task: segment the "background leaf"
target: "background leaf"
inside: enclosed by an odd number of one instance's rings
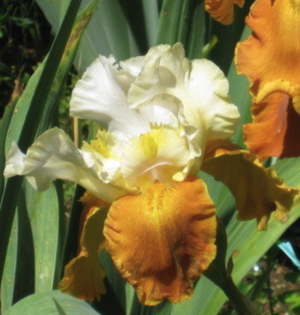
[[[39,121],[43,111],[43,109],[50,91],[50,88],[56,73],[66,44],[70,33],[80,4],[80,0],[72,0],[72,2],[67,13],[58,36],[54,42],[48,58],[34,91],[31,90],[31,94],[32,98],[30,104],[29,110],[25,120],[22,124],[22,131],[19,138],[16,139],[21,150],[25,152],[31,143],[32,143],[37,130]],[[18,176],[16,176],[7,180],[6,186],[2,197],[0,211],[0,229],[1,233],[0,244],[0,278],[2,279],[3,270],[7,247],[8,241],[19,193],[20,192],[22,179]],[[21,97],[18,103],[22,104],[22,98]],[[19,125],[14,123],[14,128]]]
[[[18,235],[17,230],[18,232],[18,219],[16,213],[14,219],[12,226],[12,230],[10,234],[7,252],[5,260],[5,264],[4,268],[3,277],[1,283],[1,312],[2,314],[13,305],[13,298],[15,283],[16,267],[17,257]]]
[[[2,307],[3,312],[15,302],[32,293],[51,290],[57,283],[60,277],[63,233],[65,217],[62,205],[62,189],[58,182],[45,192],[35,192],[27,182],[25,191],[20,197],[18,204],[18,217],[17,234],[12,230],[13,239],[7,254],[5,272],[2,287],[5,287],[2,292],[4,303]],[[12,116],[6,139],[6,151],[8,151],[11,142],[18,139],[23,148],[30,144],[30,137],[34,137],[38,125],[40,133],[51,125],[58,109],[58,102],[63,85],[62,85],[72,64],[79,41],[95,9],[97,1],[92,1],[78,17],[75,22],[69,41],[68,29],[72,28],[75,16],[80,2],[73,1],[72,7],[66,16],[67,20],[64,24],[57,43],[53,45],[53,51],[33,75],[24,93],[20,99]],[[1,229],[1,238],[3,254],[0,259],[3,264],[7,245],[6,241],[10,232],[11,222],[14,215],[14,208],[21,181],[20,177],[9,179],[4,194],[1,207],[1,226],[5,223],[5,229]],[[38,118],[38,113],[43,116],[41,122]],[[36,119],[32,123],[33,111]],[[39,113],[33,109],[39,106]],[[54,77],[52,86],[50,91],[52,81],[50,77]],[[56,70],[55,63],[60,64]],[[8,278],[11,282],[6,286]],[[64,55],[59,55],[64,49]],[[16,277],[11,278],[14,272]],[[9,126],[6,122],[5,127]]]
[[[149,46],[153,46],[155,42],[156,30],[158,18],[158,5],[157,1],[137,0],[128,1],[112,0],[108,1],[100,0],[99,4],[88,28],[85,33],[79,46],[74,65],[81,75],[86,69],[95,59],[99,54],[108,55],[113,53],[116,58],[121,60],[146,53]],[[60,4],[62,1],[58,0],[52,1],[36,0],[53,28],[55,33],[61,20],[60,13],[63,10]],[[86,0],[84,0],[83,6],[90,2]]]
[[[57,271],[57,267],[60,267],[62,252],[62,245],[64,226],[64,220],[65,216],[63,208],[62,201],[57,197],[63,195],[60,193],[57,194],[57,189],[61,189],[58,184],[52,185],[46,192],[37,192],[26,182],[26,197],[27,209],[31,225],[34,249],[35,281],[35,292],[43,292],[51,290],[57,285],[60,275]]]
[[[100,315],[95,311],[85,302],[74,298],[68,295],[62,293],[58,291],[49,291],[51,292],[37,293],[32,295],[24,299],[9,309],[4,315],[42,315],[40,314],[47,315],[84,315]]]

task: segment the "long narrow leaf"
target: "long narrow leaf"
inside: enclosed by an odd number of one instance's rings
[[[15,279],[16,269],[17,255],[18,235],[17,230],[18,232],[18,220],[17,215],[15,215],[9,240],[8,248],[5,262],[5,266],[2,280],[1,285],[1,315],[12,306],[13,302],[13,297],[15,286]]]
[[[163,3],[160,15],[156,41],[156,45],[159,44],[175,44],[178,40],[178,23],[180,19],[182,12],[183,0],[176,1],[168,0],[164,0]]]
[[[16,304],[11,308],[3,315],[42,315],[40,314],[49,315],[63,315],[61,314],[70,315],[100,315],[90,307],[86,302],[78,300],[70,296],[57,291],[49,291],[51,292],[39,293],[35,294],[28,297]]]
[[[187,57],[190,59],[196,59],[200,58],[202,54],[205,41],[206,19],[206,17],[203,3],[199,1],[197,1],[194,8],[193,9],[191,22],[190,23],[190,27],[188,36],[187,53]]]
[[[19,139],[16,139],[22,151],[26,151],[29,146],[32,142],[35,136],[42,113],[54,78],[56,73],[65,47],[79,8],[81,0],[72,0],[60,30],[53,44],[46,63],[31,100],[29,109]],[[0,279],[2,279],[2,275],[9,236],[11,228],[19,192],[21,187],[22,179],[21,177],[13,177],[8,180],[6,185],[1,203],[0,214],[0,229],[1,233],[0,244]],[[22,103],[22,98],[18,101]]]
[[[62,236],[60,232],[64,217],[64,213],[62,210],[55,186],[53,184],[46,192],[36,192],[26,181],[26,196],[27,210],[31,225],[34,250],[34,255],[33,260],[35,267],[34,288],[34,292],[42,292],[52,290],[55,283],[57,262],[61,257],[60,237]],[[22,271],[26,274],[26,269]]]
[[[155,45],[158,23],[159,13],[158,8],[157,1],[142,0],[142,6],[143,14],[145,21],[145,28],[148,47],[151,47]]]
[[[36,192],[26,183],[26,204],[18,208],[30,217],[30,226],[26,225],[23,219],[24,215],[18,217],[25,225],[19,232],[19,250],[24,252],[24,248],[28,247],[29,243],[22,244],[22,240],[28,239],[27,232],[33,230],[29,237],[34,239],[31,245],[34,256],[25,260],[19,257],[17,267],[19,277],[16,277],[16,286],[13,280],[10,289],[15,292],[14,302],[26,295],[36,292],[41,292],[51,290],[57,283],[60,277],[62,242],[63,230],[65,218],[61,200],[62,191],[59,192],[54,188],[60,185],[51,185],[50,189],[45,192]],[[56,75],[48,98],[45,107],[43,118],[39,127],[39,133],[48,127],[52,120],[53,113],[57,110],[58,100],[63,86],[62,84],[72,64],[79,41],[94,11],[98,1],[96,0],[86,7],[77,18]],[[11,125],[12,127],[6,142],[10,142],[19,137],[20,132],[20,128],[14,128],[17,119],[22,123],[27,115],[27,109],[23,103],[18,107],[23,115],[15,115]],[[25,92],[24,97],[31,97],[30,93],[39,78],[37,72]],[[17,259],[15,253],[9,252],[6,264],[13,259]],[[35,264],[34,268],[28,269],[27,265],[23,263],[29,261]],[[11,296],[11,292],[3,292],[4,295]],[[35,278],[31,270],[31,269],[35,271]],[[23,288],[22,290],[18,289],[18,283],[20,283],[19,287]],[[34,287],[30,286],[29,283],[34,284]],[[21,228],[24,225],[18,224]],[[6,273],[3,277],[7,278]],[[30,291],[24,291],[26,289]]]
[[[5,110],[4,114],[0,121],[0,174],[0,199],[1,197],[4,189],[5,181],[3,174],[4,167],[5,165],[5,141],[8,128],[15,109],[16,101],[15,103],[14,101],[13,106],[6,107]]]

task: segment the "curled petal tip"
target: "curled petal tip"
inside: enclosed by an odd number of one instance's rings
[[[103,280],[105,275],[103,270],[100,265],[99,255],[99,251],[103,246],[104,241],[103,230],[104,222],[106,218],[109,205],[91,194],[87,193],[82,198],[82,200],[85,204],[81,222],[80,233],[79,255],[70,261],[70,262],[65,268],[64,276],[59,285],[59,289],[64,292],[86,301],[100,300],[102,295],[106,292]]]
[[[101,268],[98,258],[97,259],[86,256],[80,256],[73,259],[65,268],[65,273],[64,277],[59,284],[59,288],[61,291],[76,297],[77,298],[82,300],[89,301],[100,300],[102,295],[106,293],[105,287],[103,281],[104,276],[104,272]]]
[[[289,96],[293,96],[294,92],[294,86],[290,83],[292,82],[281,80],[283,79],[279,79],[274,81],[266,83],[259,91],[257,95],[254,99],[255,103],[260,103],[269,95],[273,93],[280,92],[288,94]]]
[[[284,185],[283,180],[277,177],[275,171],[263,167],[256,157],[248,152],[241,150],[228,151],[224,150],[217,150],[216,157],[204,163],[203,170],[213,176],[218,180],[222,181],[231,191],[235,197],[239,220],[246,220],[257,219],[257,229],[262,230],[267,229],[267,223],[272,212],[275,211],[275,217],[284,214],[286,215],[292,206],[295,195],[298,194],[298,190],[296,190]]]
[[[232,23],[234,18],[234,4],[238,5],[239,7],[243,7],[244,3],[244,0],[205,0],[205,8],[207,11],[211,16],[213,18],[217,21],[225,25],[228,25]]]

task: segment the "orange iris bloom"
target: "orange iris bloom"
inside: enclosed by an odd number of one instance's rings
[[[300,66],[299,62],[300,48],[300,30],[299,26],[300,14],[300,1],[262,0],[256,0],[251,8],[250,13],[246,20],[247,25],[252,29],[252,35],[245,41],[238,44],[236,50],[236,64],[239,73],[247,75],[250,81],[250,91],[253,97],[253,105],[252,109],[253,123],[244,125],[245,141],[250,151],[263,160],[268,157],[274,156],[281,157],[294,157],[300,155],[300,147],[298,140],[300,129]]]

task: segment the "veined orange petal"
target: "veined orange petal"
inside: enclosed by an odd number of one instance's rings
[[[99,300],[101,299],[101,295],[105,294],[106,292],[103,280],[105,276],[103,269],[100,266],[100,262],[97,256],[88,256],[81,254],[75,258],[65,267],[65,271],[64,278],[60,281],[59,285],[59,289],[63,292],[74,296],[79,299],[88,301]]]
[[[280,92],[284,93],[292,97],[293,97],[294,91],[294,87],[291,83],[290,81],[284,81],[280,79],[270,82],[266,83],[258,92],[256,97],[255,98],[255,102],[257,103],[261,103],[265,98],[273,93]]]
[[[293,105],[297,113],[300,114],[300,84],[299,84],[295,86],[294,87],[294,92],[293,101]]]
[[[261,86],[262,88],[266,83],[278,80],[288,81],[293,85],[300,83],[300,65],[298,61],[300,53],[300,30],[299,26],[300,12],[300,5],[299,1],[287,0],[289,1],[269,0],[256,0],[251,8],[250,13],[246,20],[246,24],[253,30],[252,35],[245,41],[238,44],[236,50],[236,63],[239,74],[246,74],[249,78],[252,85],[251,90],[256,96]]]
[[[286,94],[292,98],[293,105],[297,113],[300,114],[300,84],[292,85],[290,81],[277,80],[268,83],[263,86],[259,91],[255,99],[256,102],[259,103],[266,99],[265,98],[273,93],[280,92],[284,94]]]
[[[226,139],[225,140],[215,141],[208,142],[206,145],[204,158],[203,161],[204,162],[221,155],[223,154],[227,154],[229,152],[237,150],[241,150],[241,148],[237,145],[231,142],[230,140]]]
[[[232,23],[233,22],[234,14],[234,4],[237,4],[241,8],[244,4],[244,0],[205,0],[205,8],[211,16],[213,18],[219,22],[223,24],[228,25]]]
[[[90,245],[84,243],[83,234],[83,230],[86,224],[88,219],[97,211],[100,209],[106,209],[103,211],[107,213],[107,208],[110,207],[110,204],[100,199],[89,192],[85,192],[83,196],[80,198],[80,202],[84,203],[84,207],[80,218],[79,229],[80,241],[79,239],[80,251],[82,248],[82,246],[88,246]],[[102,234],[98,236],[102,238],[100,240],[99,238],[99,243],[103,242],[105,239],[103,234]],[[88,251],[91,249],[87,249]]]
[[[250,13],[246,20],[247,25],[252,29],[252,35],[245,41],[238,44],[236,50],[236,62],[238,73],[247,75],[251,83],[250,90],[254,97],[253,114],[253,125],[246,125],[245,130],[246,143],[250,150],[262,159],[271,156],[290,157],[299,155],[298,139],[294,136],[299,133],[299,120],[296,113],[300,113],[299,94],[298,88],[300,81],[300,65],[298,61],[300,53],[300,30],[299,26],[300,14],[300,5],[299,1],[290,0],[286,1],[274,0],[256,0],[251,8]],[[296,110],[290,109],[293,105]]]
[[[83,300],[92,301],[95,299],[100,300],[101,295],[106,293],[103,281],[104,272],[100,265],[98,254],[100,249],[104,244],[105,239],[103,233],[104,222],[106,218],[109,207],[109,204],[97,198],[90,194],[86,194],[81,200],[86,204],[82,215],[84,223],[80,239],[80,252],[78,256],[72,260],[65,268],[65,272],[64,277],[59,284],[59,289],[64,292]]]
[[[214,176],[216,180],[219,180],[226,184],[233,194],[236,200],[236,205],[238,212],[238,220],[250,220],[256,218],[258,225],[258,230],[262,230],[266,229],[271,212],[275,210],[275,217],[281,219],[286,216],[288,211],[291,207],[293,202],[294,196],[298,194],[298,190],[293,189],[284,185],[283,180],[278,178],[274,170],[265,168],[261,164],[255,156],[245,151],[241,150],[224,153],[223,148],[219,153],[217,149],[215,153],[215,158],[203,163],[202,170]]]
[[[216,249],[214,244],[216,235],[216,226],[215,207],[207,193],[207,189],[203,181],[195,177],[191,177],[182,182],[177,183],[173,188],[161,183],[156,183],[143,195],[122,197],[113,203],[109,212],[104,231],[107,241],[106,247],[119,271],[127,281],[135,287],[140,302],[147,305],[155,305],[166,299],[175,303],[188,299],[193,290],[193,283],[206,270],[216,254]]]
[[[245,143],[252,153],[254,153],[261,161],[270,156],[291,157],[300,156],[300,145],[297,145],[300,133],[300,116],[292,105],[290,96],[284,93],[278,92],[271,94],[265,98],[264,102],[257,104],[253,104],[252,111],[253,119],[253,123],[244,125]]]

